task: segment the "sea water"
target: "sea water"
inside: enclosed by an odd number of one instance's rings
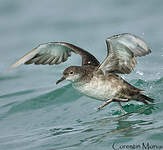
[[[135,144],[135,149],[143,149],[142,145],[147,146],[154,145],[163,146],[163,48],[163,1],[159,0],[155,1],[149,0],[148,1],[114,0],[103,0],[99,1],[95,0],[85,1],[67,0],[48,0],[44,1],[36,0],[13,0],[0,0],[0,150],[85,150],[100,150],[123,149],[133,149]],[[54,66],[47,66],[23,65],[16,69],[6,72],[5,69],[26,53],[41,43],[56,41],[65,41],[74,44],[87,50],[95,55],[101,63],[107,54],[106,49],[105,39],[114,34],[125,33],[127,32],[132,33],[144,39],[153,52],[149,55],[144,57],[137,58],[138,63],[134,71],[129,75],[122,75],[127,81],[137,87],[145,90],[145,94],[155,99],[155,104],[145,105],[137,102],[123,103],[123,107],[128,113],[124,116],[120,111],[118,105],[114,103],[107,106],[100,111],[97,111],[98,106],[102,104],[103,102],[83,96],[73,89],[71,85],[66,81],[56,85],[55,83],[62,75],[63,70],[70,65],[81,65],[81,57],[74,54],[67,62]]]

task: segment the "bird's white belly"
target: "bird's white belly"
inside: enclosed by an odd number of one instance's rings
[[[115,94],[116,90],[113,88],[112,87],[111,83],[107,81],[103,80],[100,80],[96,78],[93,78],[90,82],[82,84],[80,83],[75,83],[74,82],[73,87],[81,93],[82,93],[90,97],[100,100],[106,100],[112,98]]]

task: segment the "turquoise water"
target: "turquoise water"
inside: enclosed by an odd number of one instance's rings
[[[131,145],[135,144],[140,145],[149,143],[152,145],[162,145],[163,137],[163,37],[162,29],[163,25],[163,1],[159,0],[155,1],[150,0],[141,2],[128,0],[121,1],[109,0],[102,0],[78,1],[74,0],[64,1],[51,0],[41,1],[37,0],[33,1],[17,0],[12,1],[8,0],[0,0],[0,84],[0,150],[63,150],[81,150],[85,149],[90,150],[111,150],[113,145],[117,148],[123,145]],[[106,50],[105,39],[113,34],[128,32],[133,33],[145,39],[152,51],[150,55],[138,59],[138,64],[133,73],[123,76],[126,80],[137,87],[145,90],[147,95],[155,99],[155,104],[151,104],[147,106],[140,103],[132,102],[123,104],[124,109],[129,113],[122,115],[116,104],[111,104],[100,111],[96,111],[98,107],[102,102],[83,96],[73,89],[71,85],[66,81],[56,86],[55,82],[60,78],[64,69],[70,65],[80,65],[80,57],[74,55],[68,62],[57,66],[43,66],[25,65],[9,72],[3,72],[7,67],[13,63],[25,53],[39,44],[51,41],[64,41],[72,43],[82,47],[88,50],[92,53],[101,61],[105,58]]]

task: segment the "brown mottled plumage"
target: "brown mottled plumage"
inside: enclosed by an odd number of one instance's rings
[[[145,104],[155,101],[152,99],[142,94],[143,90],[137,88],[128,83],[117,74],[129,74],[134,68],[136,64],[136,56],[142,57],[152,52],[151,51],[146,44],[142,39],[132,34],[126,33],[115,35],[106,39],[107,48],[108,54],[104,61],[100,64],[98,60],[91,54],[85,50],[69,43],[61,42],[51,42],[40,45],[25,55],[8,69],[14,68],[22,64],[31,64],[33,63],[38,65],[41,64],[45,65],[47,64],[51,65],[56,64],[56,65],[66,61],[70,57],[72,52],[78,54],[82,57],[82,66],[71,66],[64,70],[62,78],[56,82],[57,84],[65,79],[71,81],[74,88],[80,92],[90,97],[100,100],[105,101],[98,109],[100,109],[112,102],[118,102],[119,105],[122,111],[124,111],[120,102],[127,102],[131,100],[134,100],[142,102]]]
[[[153,99],[146,96],[141,93],[144,91],[133,86],[127,82],[119,76],[118,75],[113,73],[108,73],[106,76],[101,70],[101,72],[94,66],[82,66],[84,67],[76,66],[71,66],[64,70],[63,75],[63,79],[66,79],[71,81],[74,88],[78,90],[80,92],[90,97],[92,97],[96,99],[103,100],[105,101],[109,99],[109,100],[112,99],[112,102],[127,102],[131,100],[134,100],[142,102],[145,104],[148,104],[148,102],[153,102]],[[96,88],[98,84],[98,81],[100,85],[98,90],[92,88]],[[103,94],[102,95],[98,97],[99,93]],[[111,95],[110,95],[110,92],[115,94]],[[99,109],[100,109],[104,106],[101,107],[100,105]],[[74,76],[77,76],[77,78],[74,78]],[[56,83],[58,84],[60,81],[60,80]],[[90,89],[93,89],[93,93]],[[108,86],[109,88],[108,90],[107,88]],[[107,85],[104,84],[107,83]],[[102,92],[99,91],[101,91],[102,89]],[[97,94],[95,93],[98,92]]]

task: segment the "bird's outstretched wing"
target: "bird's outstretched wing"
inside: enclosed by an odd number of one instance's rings
[[[14,64],[9,67],[8,69],[12,69],[17,67],[22,64],[33,64],[33,63],[37,65],[40,64],[44,65],[48,64],[51,65],[55,64],[59,64],[66,61],[71,54],[71,52],[75,52],[73,53],[78,54],[82,57],[82,65],[89,65],[98,66],[99,64],[98,60],[91,54],[88,52],[82,49],[81,48],[71,44],[63,42],[48,42],[50,43],[41,44],[37,47],[32,50],[26,54]]]
[[[136,61],[135,57],[139,56],[144,56],[150,53],[151,51],[147,46],[145,42],[140,38],[134,35],[128,33],[124,33],[122,34],[116,35],[109,37],[106,41],[107,46],[108,54],[104,61],[101,64],[98,69],[101,69],[104,73],[105,74],[111,72],[115,73],[128,74],[133,70],[136,64]]]

